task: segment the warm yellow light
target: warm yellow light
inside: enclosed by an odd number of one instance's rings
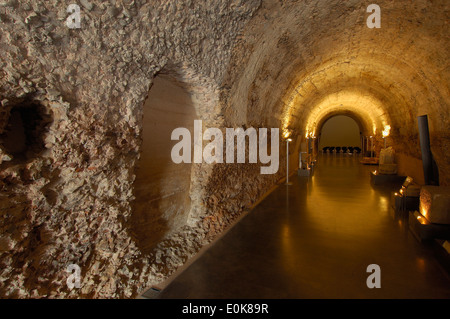
[[[423,271],[425,270],[425,260],[422,258],[417,258],[417,264],[420,270]]]
[[[283,135],[285,139],[289,138],[290,134],[290,132],[289,131],[285,131]]]
[[[420,212],[422,216],[426,217],[425,218],[429,217],[428,214],[428,213],[427,209],[426,209],[422,207],[420,208],[421,212]]]
[[[288,138],[287,141],[288,142],[292,142],[292,139]]]
[[[363,94],[358,90],[344,90],[322,97],[315,102],[306,120],[305,130],[308,132],[318,128],[318,124],[323,122],[331,113],[335,112],[339,113],[343,111],[349,112],[358,116],[363,127],[372,128],[373,136],[377,133],[377,128],[383,127],[384,123],[388,123],[388,119],[382,103],[375,97],[369,94]],[[296,88],[291,92],[292,98],[287,100],[284,104],[300,112],[300,107],[304,105],[303,100],[307,95],[305,81],[302,81],[302,85]]]
[[[426,220],[421,216],[417,216],[417,220],[421,223],[419,224],[425,225],[427,224]]]
[[[389,136],[391,128],[391,126],[390,125],[386,125],[385,127],[384,125],[384,129],[382,133],[384,139],[385,138],[388,136]]]
[[[427,217],[425,217],[418,212],[416,211],[415,210],[414,215],[421,224],[424,225],[429,224],[426,218]]]

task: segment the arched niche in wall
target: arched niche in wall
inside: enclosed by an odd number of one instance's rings
[[[10,161],[12,165],[17,164],[23,164],[37,157],[45,148],[45,137],[48,132],[48,127],[53,120],[53,116],[49,108],[39,101],[33,99],[33,97],[28,96],[24,98],[14,100],[3,106],[0,112],[0,164]]]
[[[196,117],[196,112],[190,94],[183,84],[171,75],[160,74],[155,77],[147,98],[144,104],[141,135],[142,141],[140,156],[135,170],[136,178],[134,184],[134,191],[135,199],[132,205],[132,216],[130,220],[132,231],[142,252],[148,252],[159,242],[169,234],[186,224],[190,208],[191,164],[187,163],[174,164],[171,155],[172,147],[178,142],[171,140],[172,131],[179,127],[184,127],[193,132],[194,121]]]

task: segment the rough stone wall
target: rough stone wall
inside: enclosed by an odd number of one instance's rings
[[[188,227],[162,242],[151,254],[143,255],[136,246],[125,225],[130,215],[134,166],[139,152],[142,107],[154,77],[159,71],[172,72],[189,85],[203,120],[211,126],[221,124],[218,102],[218,84],[226,69],[236,35],[260,5],[257,1],[81,1],[81,29],[70,29],[65,25],[67,6],[73,1],[11,1],[0,2],[1,42],[0,96],[2,101],[2,121],[7,121],[9,104],[20,98],[39,102],[55,115],[46,135],[46,150],[35,159],[5,162],[1,172],[2,199],[0,253],[0,295],[7,297],[132,297],[147,287],[165,278],[198,249],[205,239],[201,228]],[[82,288],[69,291],[66,285],[68,264],[78,264],[82,271]],[[201,170],[205,178],[197,177],[193,187],[197,210],[204,210],[202,187],[207,181],[207,170]]]
[[[169,73],[187,86],[199,116],[207,127],[282,127],[288,122],[287,127],[297,139],[292,145],[300,145],[308,116],[325,97],[352,89],[362,96],[370,96],[379,101],[393,129],[391,140],[397,150],[419,158],[416,116],[430,113],[433,149],[441,172],[441,181],[449,184],[449,120],[448,23],[449,9],[447,1],[377,1],[382,9],[382,29],[368,29],[365,24],[367,3],[363,1],[260,1],[226,0],[198,1],[80,0],[82,18],[81,29],[69,29],[65,24],[67,6],[74,1],[1,0],[0,5],[0,101],[0,126],[2,130],[8,121],[10,109],[26,100],[43,106],[53,119],[44,137],[46,150],[27,160],[9,160],[2,151],[0,218],[0,295],[6,297],[133,297],[146,288],[164,279],[269,189],[284,173],[285,154],[280,151],[280,169],[278,175],[266,176],[259,175],[259,165],[192,164],[190,220],[184,228],[164,240],[150,253],[142,254],[126,226],[131,214],[130,202],[133,198],[134,169],[141,145],[142,109],[154,77],[160,72]],[[68,291],[66,266],[77,263],[82,269],[82,288]],[[361,110],[372,106],[360,105]]]

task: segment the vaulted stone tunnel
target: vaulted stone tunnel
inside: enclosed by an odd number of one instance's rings
[[[80,28],[69,28],[66,1],[12,1],[0,3],[0,101],[0,165],[0,296],[5,297],[130,298],[163,281],[253,206],[286,175],[286,167],[281,164],[276,174],[261,174],[259,163],[190,163],[180,167],[169,160],[174,142],[169,134],[177,127],[193,128],[195,119],[202,120],[203,128],[280,128],[280,164],[286,161],[285,138],[294,140],[289,155],[291,172],[297,169],[300,149],[307,136],[317,136],[326,121],[335,115],[347,115],[356,120],[364,136],[373,136],[378,153],[383,144],[382,132],[388,124],[391,128],[388,142],[396,151],[400,174],[411,176],[423,184],[417,116],[428,115],[432,150],[439,172],[440,186],[450,186],[449,86],[449,1],[376,1],[381,9],[381,28],[368,28],[368,1],[255,0],[171,1],[80,1]],[[27,140],[41,145],[28,156],[12,150],[17,143],[9,132],[21,131],[31,137]],[[72,264],[81,267],[81,289],[67,288],[67,266]]]

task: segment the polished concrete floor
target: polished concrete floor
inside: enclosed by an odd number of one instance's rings
[[[360,165],[357,158],[326,155],[320,157],[314,176],[310,178],[296,176],[292,178],[293,186],[281,185],[173,281],[159,294],[159,298],[361,298],[450,298],[450,280],[448,274],[437,261],[430,247],[419,243],[408,230],[407,217],[397,216],[390,205],[389,195],[391,190],[386,187],[376,188],[370,184],[369,173],[375,167]],[[381,288],[369,289],[366,284],[369,264],[378,264],[381,269]]]

